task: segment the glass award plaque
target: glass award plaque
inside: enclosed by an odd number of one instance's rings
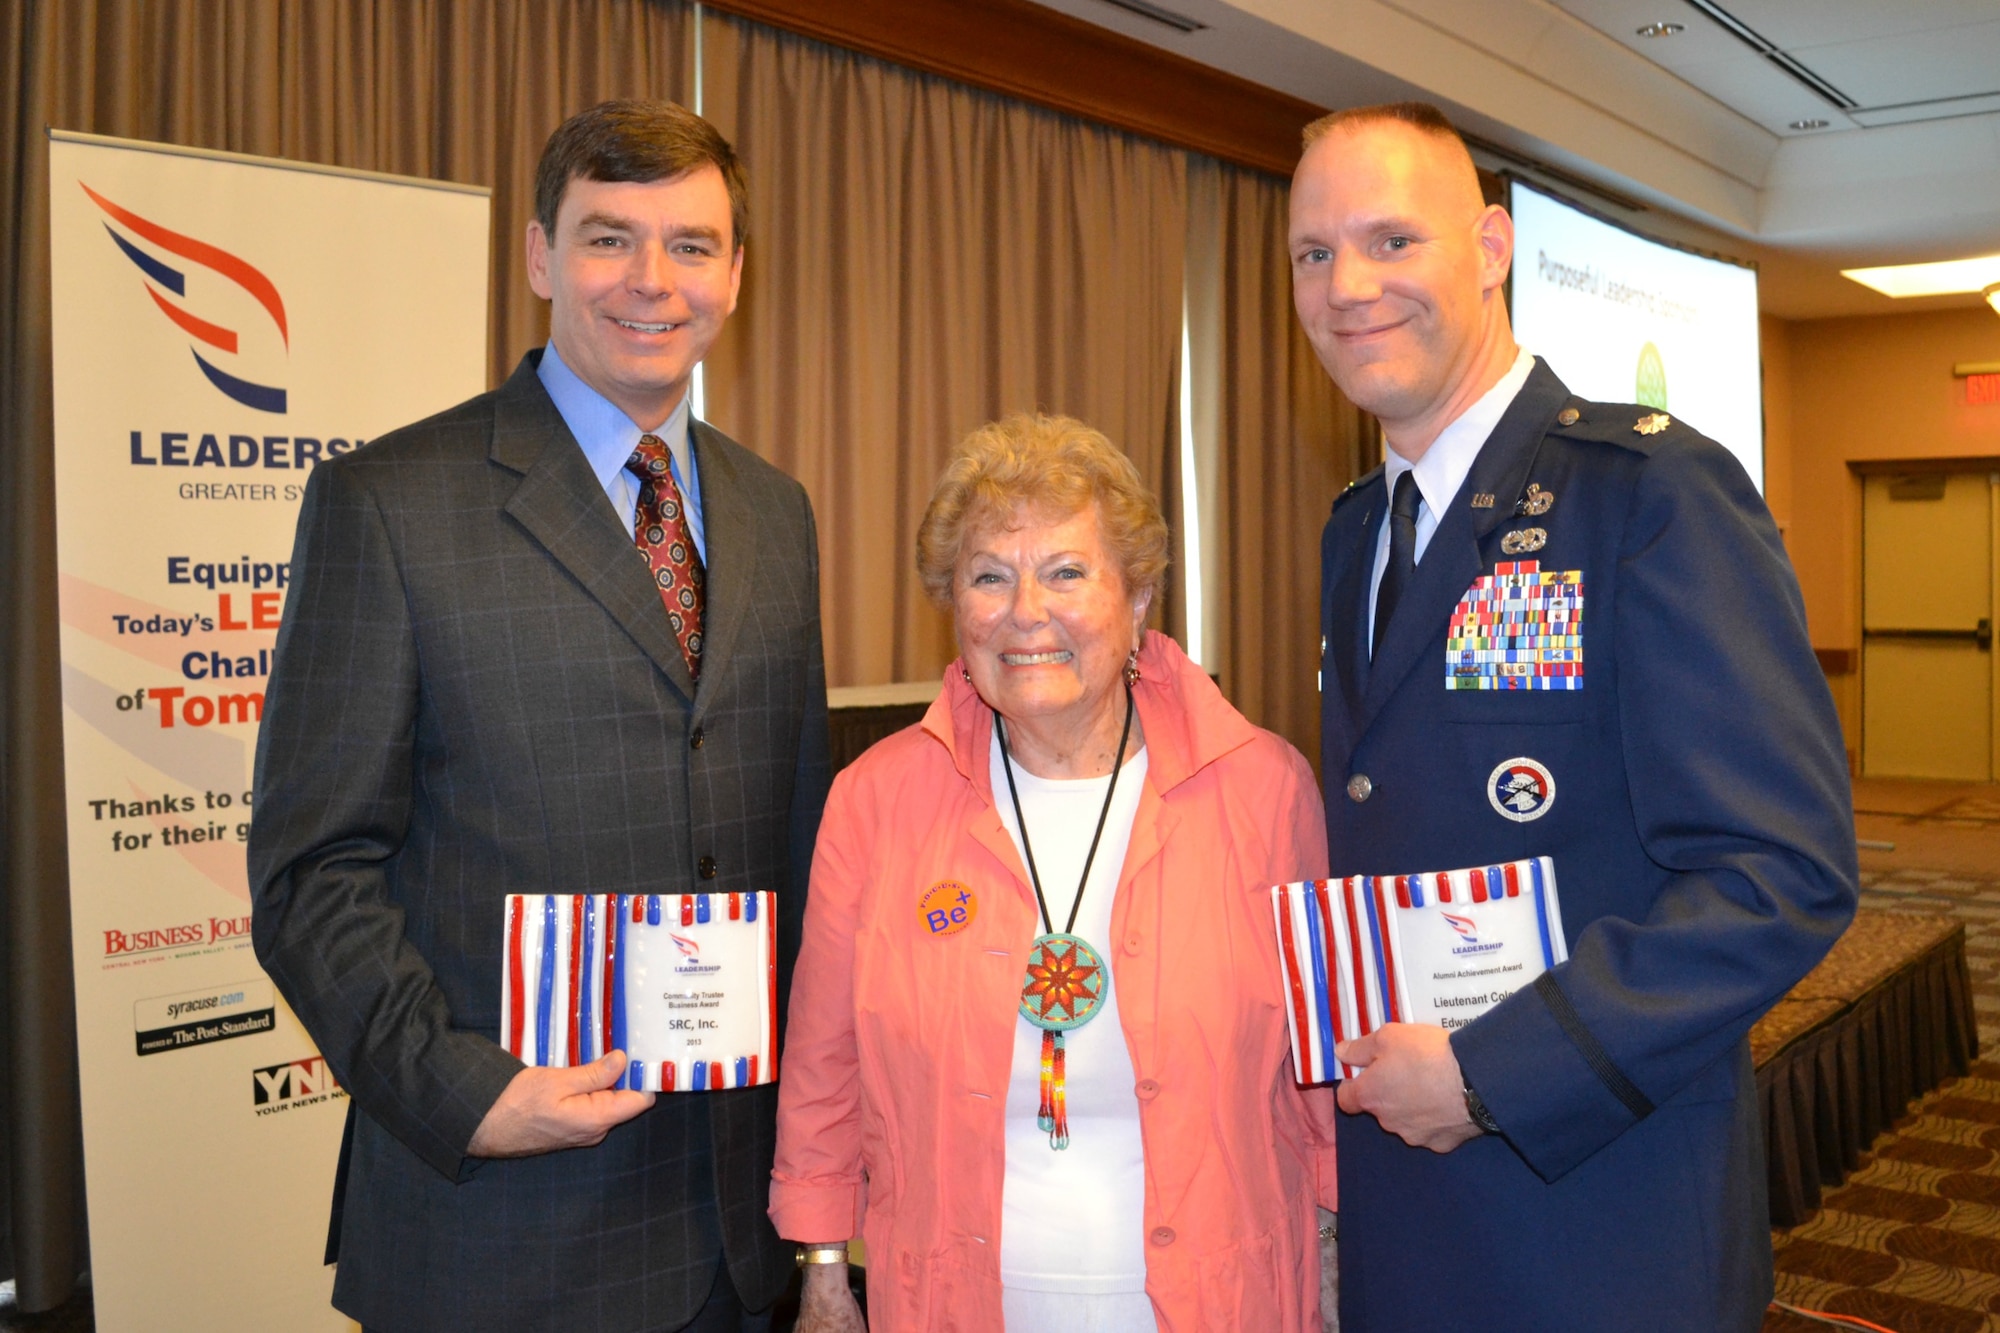
[[[622,895],[509,895],[506,906],[500,1033],[503,1045],[526,1064],[543,1067],[584,1065],[617,1048],[631,1059],[619,1087],[657,1092],[706,1092],[775,1082],[776,955],[774,894]]]
[[[1271,889],[1297,1082],[1310,1085],[1358,1073],[1335,1060],[1335,1046],[1391,1022],[1427,1023],[1453,1030],[1467,1024],[1567,957],[1553,862],[1542,857],[1500,865],[1406,875],[1362,876],[1275,886]]]

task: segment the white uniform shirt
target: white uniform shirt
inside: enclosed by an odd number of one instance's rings
[[[1534,357],[1523,349],[1505,375],[1461,415],[1447,426],[1415,465],[1390,448],[1385,449],[1384,483],[1390,496],[1403,473],[1414,472],[1421,500],[1416,521],[1415,559],[1420,562],[1441,516],[1454,500],[1479,453],[1533,369]],[[1369,602],[1368,643],[1374,643],[1375,605],[1388,556],[1390,525],[1385,519],[1378,533]]]

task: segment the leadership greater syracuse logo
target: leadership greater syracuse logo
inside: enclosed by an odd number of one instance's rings
[[[209,243],[178,233],[115,203],[79,181],[80,187],[110,219],[104,226],[120,250],[140,270],[147,295],[173,324],[199,342],[234,357],[239,351],[239,332],[203,318],[168,298],[163,291],[187,300],[187,274],[137,242],[204,267],[246,291],[269,315],[288,353],[289,335],[284,302],[271,278],[242,258]],[[260,411],[283,415],[287,409],[287,390],[280,386],[259,384],[226,372],[208,359],[196,345],[189,344],[195,360],[211,384],[234,401]]]
[[[1452,930],[1469,944],[1480,944],[1475,924],[1469,917],[1446,912],[1439,912],[1442,919],[1450,926]]]

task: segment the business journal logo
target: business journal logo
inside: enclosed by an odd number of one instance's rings
[[[118,204],[79,181],[79,185],[109,220],[103,223],[113,242],[141,273],[144,289],[164,316],[192,339],[190,350],[202,373],[217,390],[236,402],[259,411],[283,415],[287,410],[287,391],[283,386],[262,384],[231,374],[209,359],[216,352],[237,356],[241,340],[239,332],[203,317],[168,296],[188,300],[187,264],[198,265],[229,281],[250,295],[269,317],[289,353],[288,323],[283,298],[269,277],[243,258],[212,244],[175,231]],[[199,345],[215,349],[207,357]],[[155,251],[186,263],[176,264]]]

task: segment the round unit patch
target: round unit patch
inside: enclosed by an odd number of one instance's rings
[[[966,886],[958,882],[948,880],[933,884],[919,901],[917,915],[925,933],[932,938],[956,934],[967,928],[976,918],[978,908],[976,895]]]
[[[1528,822],[1539,818],[1551,808],[1556,794],[1556,784],[1549,770],[1539,762],[1527,757],[1516,757],[1500,762],[1487,779],[1487,794],[1494,809],[1505,818],[1517,822]]]

